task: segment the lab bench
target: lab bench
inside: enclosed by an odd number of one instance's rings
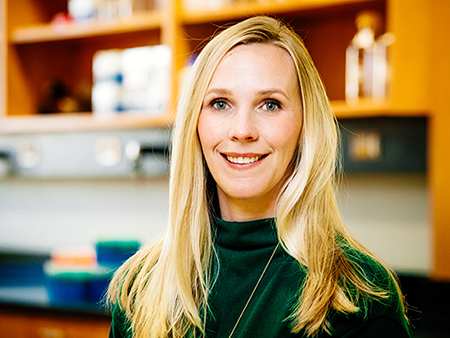
[[[19,338],[92,338],[108,337],[111,318],[107,310],[101,302],[57,303],[51,302],[45,284],[45,278],[42,265],[49,257],[45,255],[17,253],[8,253],[2,252],[0,256],[0,337]]]

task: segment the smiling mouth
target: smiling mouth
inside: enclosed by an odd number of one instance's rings
[[[236,164],[248,164],[253,163],[259,160],[265,156],[242,157],[240,157],[226,156],[226,159],[230,162]]]

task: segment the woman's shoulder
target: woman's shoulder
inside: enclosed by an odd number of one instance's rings
[[[132,338],[132,334],[131,325],[126,314],[124,309],[116,302],[112,311],[112,318],[109,335],[109,338]]]
[[[363,326],[378,321],[382,321],[400,327],[409,332],[409,324],[405,312],[401,291],[395,273],[380,260],[370,254],[357,249],[346,246],[344,250],[346,256],[361,279],[365,281],[375,293],[373,294],[363,293],[354,293],[355,291],[351,290],[351,297],[355,297],[356,304],[359,309],[355,314],[344,316],[348,319],[353,319],[361,322]]]
[[[131,317],[135,303],[139,301],[136,295],[142,293],[142,288],[149,273],[155,265],[158,260],[160,253],[160,247],[159,242],[142,248],[119,267],[110,283],[107,293],[107,303],[112,310],[112,321],[109,336],[111,338],[132,338],[131,323]]]
[[[123,304],[129,304],[128,300],[131,294],[135,294],[145,282],[150,272],[157,263],[161,251],[159,242],[155,244],[143,247],[118,268],[109,284],[106,296],[107,298],[107,303],[111,306],[115,305],[120,302]]]
[[[362,248],[360,249],[354,246],[350,245],[344,240],[340,240],[339,242],[344,255],[351,265],[356,274],[362,279],[366,281],[375,289],[382,290],[389,293],[392,292],[398,294],[396,279],[395,274],[385,263],[374,255]]]

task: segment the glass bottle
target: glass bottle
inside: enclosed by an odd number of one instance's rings
[[[345,89],[346,99],[349,104],[354,104],[358,102],[360,98],[368,98],[376,100],[382,100],[386,98],[387,85],[389,74],[387,55],[387,47],[394,42],[392,34],[387,33],[377,38],[376,33],[380,28],[381,19],[377,13],[371,12],[360,12],[355,20],[358,30],[351,42],[346,51],[346,68]]]

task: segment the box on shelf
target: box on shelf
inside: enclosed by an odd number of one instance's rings
[[[134,12],[150,11],[161,7],[161,1],[155,0],[68,0],[68,12],[73,19],[80,22],[94,20],[109,21],[119,19],[124,20],[131,19]]]
[[[52,252],[51,259],[44,263],[45,282],[50,302],[58,304],[65,303],[75,304],[92,303],[99,303],[101,302],[109,282],[114,272],[121,264],[135,253],[140,247],[140,243],[135,240],[109,240],[96,242],[95,250],[60,250]]]
[[[116,49],[97,52],[94,57],[93,64],[94,85],[92,91],[92,104],[94,114],[112,114],[122,112],[156,115],[160,115],[165,112],[169,100],[170,90],[170,74],[171,52],[169,47],[164,45],[138,47],[120,50]]]

